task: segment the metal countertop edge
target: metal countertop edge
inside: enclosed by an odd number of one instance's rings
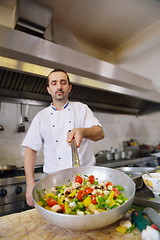
[[[157,158],[153,156],[148,156],[150,157],[145,157],[141,158],[133,159],[117,160],[109,161],[104,164],[99,163],[95,164],[98,166],[107,167],[120,167],[126,165],[138,163],[141,163],[147,161],[157,160]]]

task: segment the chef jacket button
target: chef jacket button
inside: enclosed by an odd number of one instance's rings
[[[68,122],[71,123],[71,121]]]
[[[55,127],[55,125],[52,126]]]
[[[55,141],[58,142],[58,140]]]
[[[70,107],[68,110],[70,111]]]
[[[53,114],[52,112],[51,115]]]
[[[57,158],[60,160],[61,158],[62,157]]]

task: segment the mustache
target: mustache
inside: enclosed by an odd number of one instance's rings
[[[57,89],[56,94],[59,93],[65,93],[61,90],[58,90]]]

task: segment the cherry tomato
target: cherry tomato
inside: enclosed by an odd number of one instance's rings
[[[88,178],[90,183],[93,184],[95,181],[95,177],[92,175],[91,174]]]
[[[106,185],[106,187],[111,186],[113,186],[112,182],[107,182]]]
[[[60,204],[62,211],[65,212],[65,208],[64,204]]]
[[[87,195],[93,192],[93,189],[89,187],[85,188],[85,191],[86,195]]]
[[[159,230],[157,225],[155,224],[151,224],[151,227],[156,230]]]
[[[94,194],[92,195],[91,196],[91,200],[93,204],[97,204],[96,197]]]
[[[47,204],[50,208],[51,207],[57,204],[57,201],[56,200],[52,198],[48,198],[47,200]]]
[[[104,193],[97,192],[97,195],[100,196],[104,197],[105,196]]]
[[[77,194],[77,199],[81,201],[82,201],[84,196],[86,195],[85,190],[79,190]]]
[[[75,178],[75,182],[79,182],[81,185],[83,181],[83,178],[82,177],[77,175]]]
[[[120,195],[121,194],[118,190],[117,188],[115,188],[111,189],[115,192],[114,197],[116,197]]]

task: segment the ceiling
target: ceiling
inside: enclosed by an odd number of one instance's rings
[[[155,24],[160,21],[160,1],[154,0],[102,0],[83,0],[79,1],[71,0],[59,0],[55,2],[55,8],[53,16],[53,20],[65,26],[76,36],[110,51],[114,51],[119,48],[123,47],[126,43],[130,41],[139,35],[142,34],[150,28]]]
[[[32,2],[37,2],[42,4],[50,9],[52,13],[52,21],[57,23],[63,26],[78,39],[94,45],[112,53],[116,61],[116,53],[123,52],[126,48],[130,49],[130,46],[134,46],[134,48],[140,45],[143,45],[151,41],[153,42],[159,33],[160,27],[160,0],[86,0],[32,0]],[[16,0],[0,0],[0,9],[1,19],[0,23],[7,26],[14,27],[13,19],[16,9]]]

